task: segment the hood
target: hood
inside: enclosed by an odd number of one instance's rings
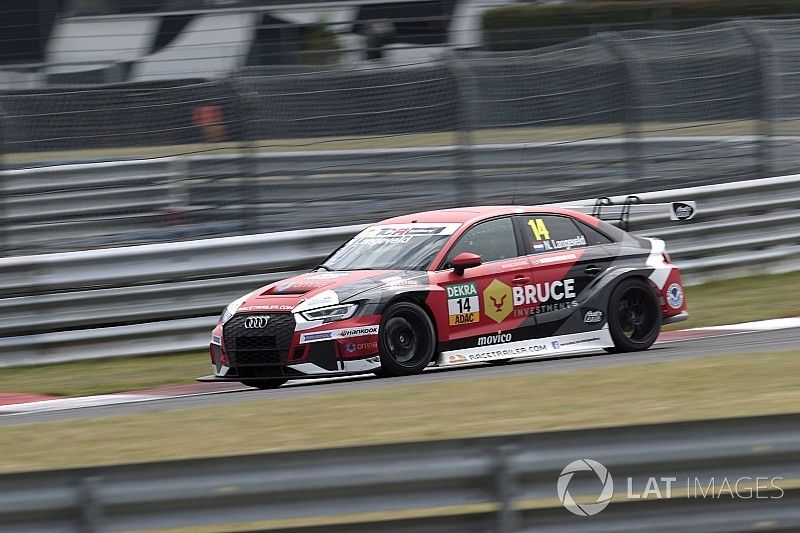
[[[426,273],[418,271],[384,270],[363,270],[359,271],[316,271],[288,278],[265,286],[247,295],[238,310],[242,312],[271,311],[298,311],[337,304],[368,290],[405,284],[426,283],[418,280],[426,279]]]

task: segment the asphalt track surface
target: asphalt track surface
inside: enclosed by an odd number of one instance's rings
[[[392,386],[416,383],[432,383],[453,380],[508,376],[532,373],[549,373],[580,369],[620,366],[625,364],[671,361],[696,357],[772,351],[797,350],[800,357],[800,327],[779,330],[748,332],[721,332],[717,336],[657,343],[647,351],[629,354],[596,354],[533,360],[515,360],[501,366],[482,364],[466,367],[432,368],[419,375],[400,378],[380,378],[370,375],[323,380],[285,385],[279,389],[266,391],[244,388],[238,390],[159,399],[139,402],[88,407],[57,411],[20,414],[12,416],[0,416],[0,426],[61,420],[73,420],[169,410],[231,406],[234,410],[237,403],[270,398],[293,398],[307,396],[373,390]]]

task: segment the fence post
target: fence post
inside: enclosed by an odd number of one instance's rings
[[[475,202],[474,179],[471,159],[472,155],[472,138],[471,131],[472,123],[470,102],[471,98],[471,92],[469,86],[469,78],[465,62],[452,53],[444,58],[446,68],[453,78],[456,86],[456,141],[457,147],[455,155],[456,165],[455,187],[459,194],[460,204],[466,206],[471,205]]]
[[[79,531],[83,533],[98,533],[101,531],[102,511],[102,505],[98,500],[97,492],[101,479],[98,477],[88,477],[80,480],[78,489],[79,493],[78,499],[80,507],[79,517],[80,517]]]
[[[761,178],[773,176],[777,174],[774,164],[772,141],[774,135],[773,122],[776,115],[775,108],[777,93],[774,81],[775,79],[774,66],[770,60],[772,48],[769,38],[763,32],[755,30],[751,25],[752,21],[736,21],[735,24],[752,50],[758,75],[757,121],[758,127],[758,138],[755,151],[757,174],[754,178]]]
[[[245,90],[240,85],[238,79],[234,78],[230,82],[236,102],[235,107],[237,115],[236,120],[238,131],[237,139],[239,145],[240,155],[238,159],[240,167],[239,185],[240,221],[242,234],[255,233],[258,229],[258,217],[251,205],[251,201],[256,205],[261,205],[261,191],[256,182],[258,172],[257,165],[256,148],[248,124],[248,113],[252,111],[247,104],[249,96]]]
[[[9,167],[7,164],[7,143],[5,135],[6,120],[7,120],[3,107],[0,104],[0,257],[6,256],[10,247],[11,242],[10,231],[10,224],[7,218],[7,189],[6,185],[8,177],[6,172]]]
[[[623,87],[622,91],[623,105],[624,151],[628,177],[631,181],[640,179],[643,175],[645,170],[645,159],[642,152],[641,131],[640,132],[642,103],[641,98],[641,87],[634,65],[636,60],[626,44],[617,38],[615,33],[602,33],[595,36],[598,41],[622,67],[622,73]]]
[[[513,451],[512,447],[508,446],[500,446],[496,451],[496,467],[495,480],[499,506],[497,520],[497,531],[500,533],[511,533],[520,530],[519,517],[515,507],[516,485],[516,477],[511,464],[510,457]]]

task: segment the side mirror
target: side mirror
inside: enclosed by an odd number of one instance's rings
[[[454,273],[460,276],[464,275],[466,269],[478,266],[482,263],[481,257],[477,254],[466,252],[462,252],[451,260],[451,265],[454,269]]]

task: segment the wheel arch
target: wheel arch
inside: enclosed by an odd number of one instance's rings
[[[593,302],[594,306],[608,313],[611,296],[615,288],[621,283],[630,279],[637,279],[646,283],[653,291],[658,302],[660,298],[660,294],[657,287],[649,278],[647,273],[644,269],[635,267],[626,267],[612,270],[599,279],[592,289],[592,294],[586,299],[582,305]]]
[[[627,279],[635,278],[640,279],[648,283],[655,291],[658,295],[658,288],[649,277],[647,273],[642,268],[634,267],[628,267],[626,268],[620,268],[607,271],[599,281],[595,287],[598,290],[612,290],[617,285]]]
[[[413,303],[421,307],[428,317],[433,325],[436,342],[436,350],[438,354],[440,343],[440,332],[436,317],[429,305],[428,298],[430,291],[426,286],[425,290],[421,290],[417,288],[410,290],[399,292],[395,294],[387,301],[383,307],[384,310],[397,303],[402,302],[406,302]]]

